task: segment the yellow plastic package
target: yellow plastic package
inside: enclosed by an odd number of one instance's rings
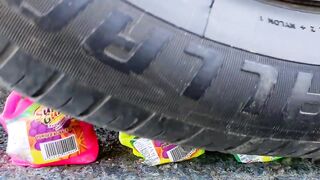
[[[206,152],[202,149],[191,148],[167,143],[160,141],[147,139],[145,138],[141,138],[121,132],[120,131],[119,138],[121,144],[130,148],[133,150],[133,154],[144,159],[144,163],[151,166],[159,165],[174,162],[178,162],[187,160],[198,157]]]

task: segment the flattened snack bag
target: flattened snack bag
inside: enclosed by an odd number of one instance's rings
[[[236,154],[234,156],[237,161],[241,163],[254,163],[259,162],[263,163],[268,162],[275,161],[282,158],[283,157],[271,156],[266,156],[252,155]]]
[[[144,163],[151,166],[159,165],[174,162],[178,162],[187,160],[198,157],[206,152],[202,149],[192,148],[188,147],[184,147],[160,141],[147,139],[145,138],[141,138],[127,134],[120,131],[119,138],[121,144],[130,148],[133,150],[133,154],[144,159]]]
[[[93,126],[85,122],[80,121],[76,119],[49,108],[33,102],[30,99],[22,97],[19,93],[12,92],[7,99],[0,121],[4,128],[8,134],[7,154],[11,157],[12,164],[23,166],[40,167],[51,166],[77,164],[87,164],[96,160],[99,150],[97,137],[95,132]]]

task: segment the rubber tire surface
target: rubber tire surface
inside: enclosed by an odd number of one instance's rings
[[[101,1],[79,0],[48,1],[32,0],[1,0],[0,5],[0,58],[1,62],[0,77],[9,87],[19,91],[42,103],[99,126],[130,133],[148,138],[162,140],[188,146],[201,147],[208,150],[235,153],[310,157],[317,158],[320,152],[319,135],[320,124],[318,115],[320,98],[320,70],[318,66],[295,63],[255,54],[219,44],[176,27],[138,9],[125,1],[107,0]]]

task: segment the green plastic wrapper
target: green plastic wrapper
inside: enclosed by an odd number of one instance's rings
[[[264,163],[265,162],[269,162],[281,159],[283,157],[264,156],[252,155],[236,154],[234,156],[237,161],[241,163],[253,163],[260,162]]]

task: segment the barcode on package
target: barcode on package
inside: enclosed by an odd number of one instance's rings
[[[189,148],[178,146],[173,149],[168,151],[167,154],[170,160],[173,162],[181,161],[185,159],[190,157],[190,156],[197,150],[193,148]]]
[[[50,160],[63,157],[74,153],[78,151],[78,147],[75,136],[73,135],[66,138],[61,139],[45,143],[41,143],[40,146],[41,151],[44,160]]]
[[[139,152],[143,155],[145,160],[144,163],[151,166],[157,165],[160,163],[160,159],[154,146],[152,140],[141,138],[139,139],[137,139],[133,144],[133,145],[136,149]]]

